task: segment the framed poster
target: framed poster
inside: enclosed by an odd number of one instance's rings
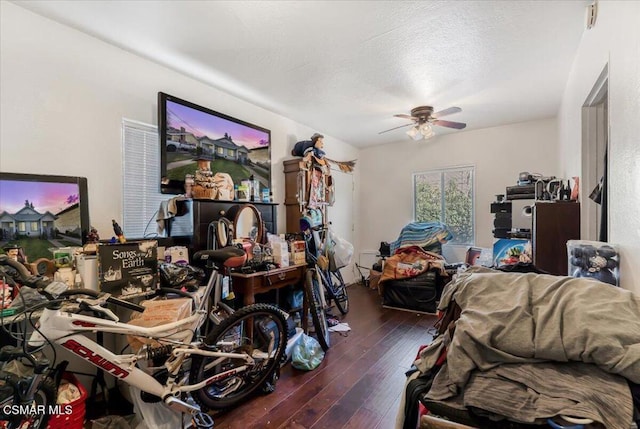
[[[100,244],[97,251],[99,287],[101,291],[112,294],[114,297],[127,298],[151,294],[159,287],[157,249],[157,240],[145,240],[132,242],[113,244]]]

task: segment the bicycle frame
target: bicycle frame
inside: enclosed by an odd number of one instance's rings
[[[311,230],[309,235],[304,237],[305,241],[306,253],[313,265],[316,269],[317,277],[323,288],[332,288],[331,274],[332,272],[329,268],[323,269],[318,265],[318,259],[321,254],[321,249],[324,245],[326,238],[326,227],[322,227],[321,231],[315,231]],[[314,240],[314,247],[318,247],[315,253],[310,249],[310,241]],[[333,290],[331,290],[332,294]]]
[[[181,393],[198,390],[222,378],[242,372],[255,362],[248,354],[218,352],[200,349],[200,343],[194,340],[195,333],[207,316],[207,302],[212,289],[219,291],[221,275],[215,269],[210,277],[202,298],[194,314],[182,320],[153,327],[143,327],[112,320],[107,320],[97,317],[71,313],[57,309],[44,309],[39,321],[39,328],[31,334],[27,344],[31,347],[41,347],[48,341],[58,344],[87,361],[117,378],[143,391],[162,398],[169,407],[181,412],[194,414],[200,411],[199,406],[178,399]],[[147,359],[145,351],[134,354],[115,354],[82,334],[88,332],[100,332],[131,335],[154,339],[164,344],[175,346],[165,364],[169,374],[167,382],[163,385],[151,375],[136,366],[137,361]],[[193,354],[217,358],[236,358],[245,360],[245,365],[211,376],[196,384],[186,385],[176,379],[184,360]],[[219,295],[215,296],[214,305],[217,303]]]

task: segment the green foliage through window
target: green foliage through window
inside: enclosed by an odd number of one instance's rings
[[[449,242],[453,244],[474,245],[474,231],[473,212],[474,188],[473,184],[474,174],[474,167],[463,167],[459,168],[424,172],[413,174],[414,190],[414,218],[416,222],[440,221],[446,224],[454,235],[454,239]]]

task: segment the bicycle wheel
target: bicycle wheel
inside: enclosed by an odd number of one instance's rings
[[[47,411],[44,413],[36,413],[31,415],[7,416],[0,414],[0,427],[5,427],[8,429],[46,429],[50,416]],[[39,406],[44,406],[46,411],[51,406],[55,405],[56,401],[56,393],[57,389],[55,384],[50,378],[44,378],[34,395],[34,405]],[[0,402],[3,409],[13,404],[13,400],[6,401],[0,398]]]
[[[326,318],[324,301],[320,288],[319,278],[320,276],[316,274],[316,269],[308,269],[306,273],[306,278],[304,292],[315,329],[317,339],[324,351],[328,350],[330,346],[330,335]]]
[[[343,315],[347,314],[349,310],[349,299],[344,281],[339,270],[332,272],[326,271],[322,272],[322,277],[325,284],[325,291],[333,301],[340,312]]]
[[[242,308],[225,319],[208,334],[205,341],[207,349],[231,353],[246,353],[255,360],[254,364],[245,369],[218,380],[193,393],[194,398],[204,409],[220,410],[233,406],[247,398],[259,388],[264,387],[266,391],[272,390],[272,386],[275,382],[287,342],[287,325],[283,312],[275,306],[266,304],[254,304]],[[190,375],[190,384],[195,384],[214,375],[246,365],[246,360],[239,358],[226,357],[222,358],[193,355]]]

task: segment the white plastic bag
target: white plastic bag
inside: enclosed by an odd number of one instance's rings
[[[331,265],[330,267],[332,271],[339,269],[351,264],[353,258],[354,246],[346,240],[338,236],[331,230],[329,232],[329,236],[331,244],[330,250],[331,260]]]
[[[319,343],[315,338],[302,334],[300,338],[293,348],[292,355],[292,366],[297,369],[309,371],[318,367],[324,358],[325,354]]]
[[[161,403],[148,403],[143,401],[140,396],[141,392],[137,387],[130,386],[131,396],[133,400],[134,410],[135,414],[141,417],[142,421],[135,429],[173,429],[182,427],[181,419],[182,415],[175,411],[170,409]],[[185,428],[188,425],[190,420],[189,415],[185,414],[184,419]]]

